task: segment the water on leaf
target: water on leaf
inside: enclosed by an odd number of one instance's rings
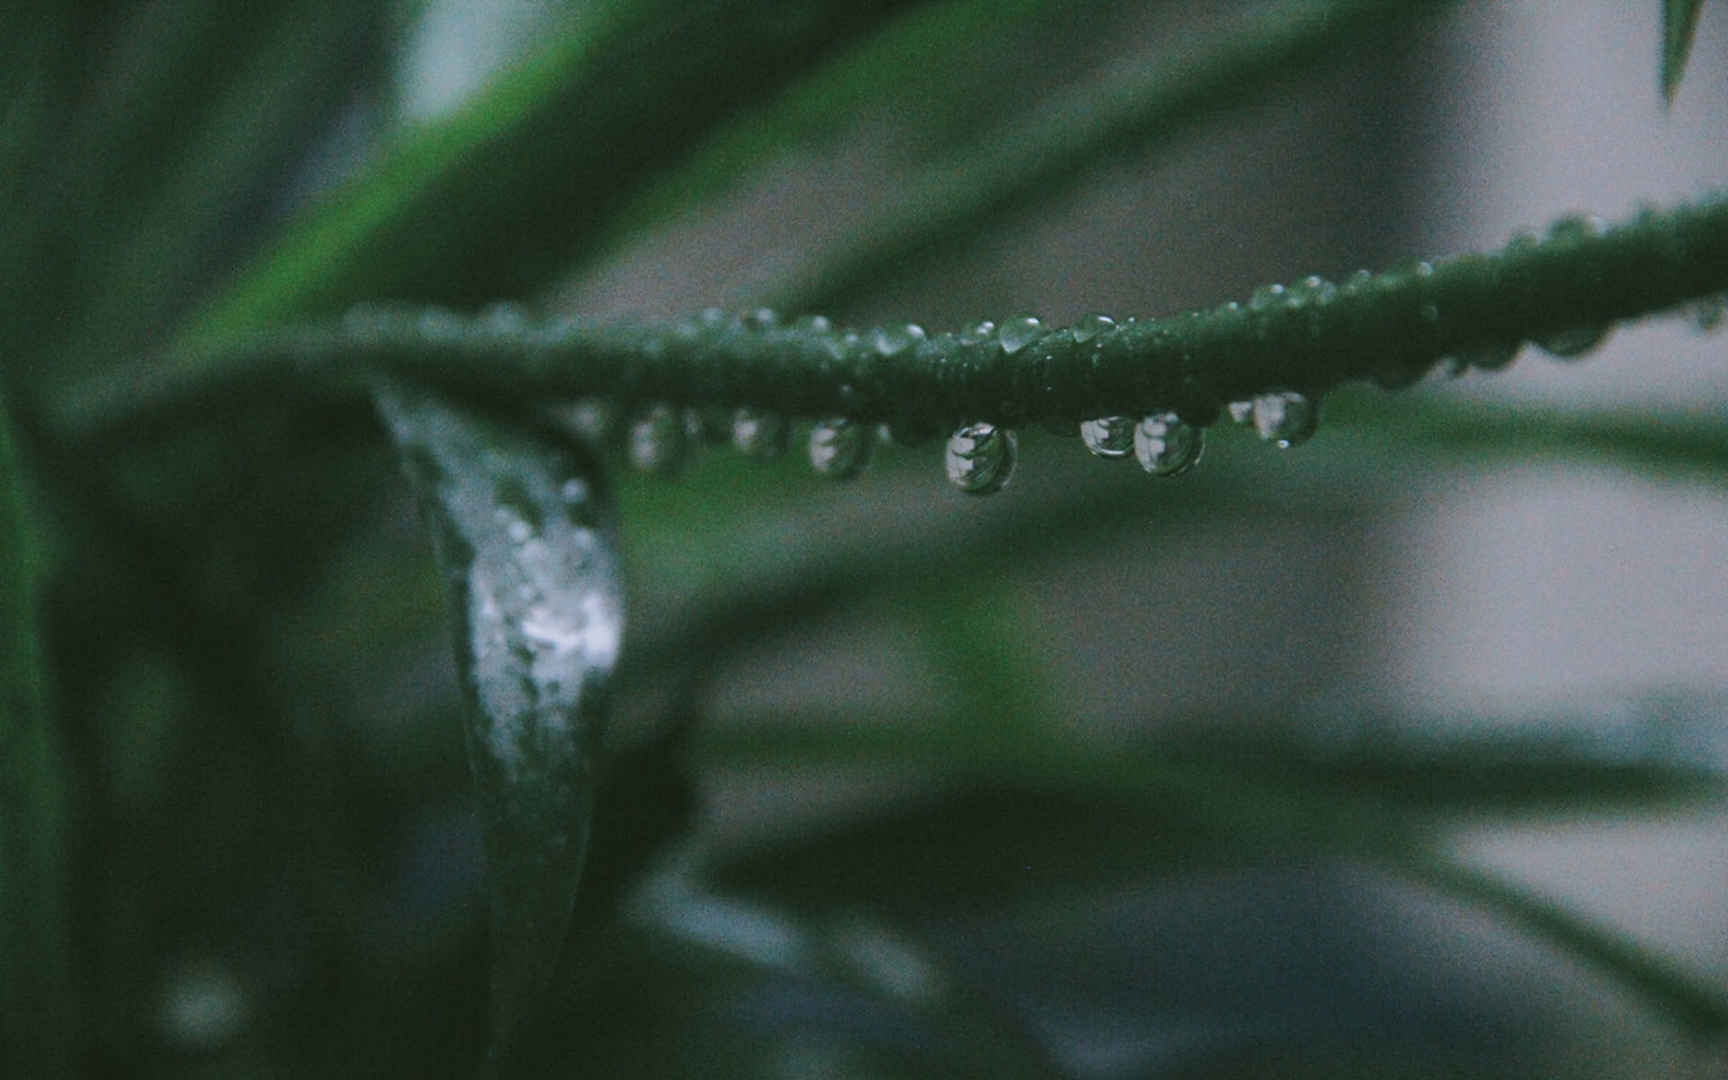
[[[999,491],[1009,482],[1017,462],[1017,438],[1013,432],[986,422],[978,422],[962,426],[951,435],[946,446],[945,463],[947,477],[952,484],[967,494],[982,495]]]
[[[1071,329],[1075,341],[1083,343],[1116,328],[1116,321],[1107,315],[1096,313],[1091,313],[1081,317]]]
[[[779,320],[777,313],[772,309],[765,306],[747,310],[739,314],[738,319],[739,325],[748,330],[764,330],[771,329],[778,325]]]
[[[997,330],[998,342],[1004,353],[1013,354],[1019,351],[1041,336],[1044,330],[1041,320],[1034,316],[1026,315],[1008,319]]]
[[[684,420],[677,409],[666,403],[654,403],[640,410],[630,421],[626,448],[628,459],[633,467],[646,472],[669,474],[677,471],[683,463],[686,449],[686,430]]]
[[[997,327],[994,321],[986,319],[975,322],[960,330],[956,336],[959,343],[963,345],[974,346],[986,343],[994,337]]]
[[[808,445],[808,455],[812,467],[818,474],[837,480],[846,480],[857,476],[868,464],[874,443],[872,426],[844,418],[829,418],[816,423],[812,429]]]
[[[1258,311],[1267,310],[1284,305],[1289,298],[1289,293],[1284,285],[1275,283],[1260,286],[1254,289],[1247,304],[1250,310]]]
[[[1174,477],[1189,471],[1200,459],[1204,445],[1204,430],[1181,421],[1174,412],[1165,411],[1145,416],[1132,430],[1133,451],[1141,467],[1150,475],[1161,477]]]
[[[733,412],[731,429],[733,446],[748,456],[759,458],[774,458],[784,453],[788,443],[789,425],[783,416],[769,411],[745,407]]]
[[[792,328],[797,331],[816,334],[827,334],[832,332],[834,328],[831,320],[824,316],[813,314],[808,314],[799,317],[792,324]]]
[[[904,353],[925,339],[927,335],[923,328],[916,324],[909,323],[898,326],[886,326],[877,328],[871,332],[870,341],[872,348],[883,357],[891,357]]]
[[[1079,427],[1080,436],[1087,450],[1097,456],[1105,458],[1123,458],[1133,451],[1135,420],[1127,416],[1109,416],[1082,421]]]
[[[1318,409],[1315,403],[1305,395],[1292,391],[1276,391],[1259,395],[1254,398],[1252,416],[1255,429],[1261,438],[1271,442],[1281,449],[1287,449],[1307,441],[1314,433],[1318,424]]]
[[[467,745],[485,837],[491,904],[493,962],[491,1020],[494,1047],[506,1046],[521,1022],[542,1005],[563,942],[587,844],[607,686],[621,647],[624,604],[615,530],[601,472],[581,443],[513,417],[486,415],[409,384],[379,383],[374,397],[421,498],[458,618],[457,660],[468,705]]]
[[[1233,423],[1243,426],[1251,426],[1254,422],[1254,402],[1251,398],[1229,402],[1226,407],[1227,414]]]

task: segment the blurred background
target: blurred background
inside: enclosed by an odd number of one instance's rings
[[[1045,429],[1023,431],[1014,484],[989,500],[957,495],[942,477],[940,445],[879,447],[874,468],[845,486],[818,482],[797,455],[770,465],[705,451],[672,478],[632,476],[614,453],[631,609],[613,733],[619,759],[538,1067],[546,1074],[804,1076],[1725,1076],[1723,1041],[1701,1039],[1601,966],[1386,855],[1394,820],[1451,863],[1517,885],[1728,995],[1728,500],[1719,474],[1551,447],[1520,426],[1575,417],[1720,423],[1728,406],[1728,340],[1676,315],[1624,326],[1578,363],[1526,349],[1508,371],[1333,394],[1312,443],[1282,453],[1223,423],[1190,476],[1154,481]],[[466,796],[457,689],[441,594],[409,492],[365,416],[310,450],[287,414],[185,437],[170,465],[138,464],[126,487],[169,553],[200,552],[190,588],[244,637],[242,677],[173,618],[58,673],[92,835],[80,873],[103,886],[78,912],[105,1070],[134,1075],[461,1075],[478,1047],[483,956],[481,839]],[[1700,195],[1728,175],[1728,17],[1705,4],[1689,75],[1669,108],[1658,91],[1659,3],[1518,1],[1460,4],[1300,72],[1151,150],[1121,145],[1074,183],[983,233],[823,305],[836,322],[954,328],[982,317],[1158,316],[1246,297],[1256,285],[1488,248],[1573,210],[1617,218]],[[618,232],[526,304],[543,315],[669,316],[795,300],[826,252],[855,245],[928,176],[1075,113],[1149,65],[1179,66],[1267,5],[1115,2],[1014,17],[867,85],[872,92],[668,220]],[[459,115],[492,80],[613,5],[542,0],[422,0],[299,43],[324,66],[324,101],[242,214],[211,226],[168,328],[294,215],[367,170],[395,135]],[[115,21],[98,86],[125,124],[130,36],[204,9],[159,0]],[[56,586],[59,648],[99,622],[106,577]],[[241,461],[198,483],[159,479],[221,448]],[[1450,416],[1487,426],[1475,442],[1429,437]]]

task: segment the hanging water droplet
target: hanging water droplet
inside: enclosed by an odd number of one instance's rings
[[[739,313],[738,324],[746,329],[759,331],[774,328],[778,323],[778,315],[773,309],[766,307],[759,307]]]
[[[715,406],[699,406],[685,409],[683,413],[685,431],[688,443],[692,447],[703,445],[721,445],[730,441],[732,434],[732,417],[728,410]]]
[[[1135,419],[1127,416],[1109,416],[1082,421],[1079,427],[1079,432],[1086,449],[1096,456],[1107,458],[1122,458],[1133,452]]]
[[[1017,438],[1013,432],[986,422],[977,422],[960,427],[949,437],[945,457],[946,471],[949,481],[963,492],[976,495],[990,494],[1001,490],[1009,481],[1017,461]]]
[[[1226,406],[1226,411],[1231,421],[1237,425],[1246,426],[1252,425],[1254,421],[1254,402],[1251,398],[1229,402]]]
[[[998,342],[1004,353],[1013,354],[1024,348],[1043,334],[1043,323],[1036,317],[1028,315],[1011,318],[1005,321],[997,331]]]
[[[572,476],[564,481],[560,488],[560,497],[566,504],[575,505],[585,505],[590,501],[592,493],[590,486],[586,480],[577,476]]]
[[[1131,431],[1135,457],[1146,472],[1154,476],[1169,478],[1184,474],[1199,461],[1204,447],[1204,430],[1181,421],[1175,413],[1166,411],[1145,416]]]
[[[1456,359],[1466,367],[1487,371],[1500,371],[1511,365],[1519,352],[1521,343],[1514,341],[1487,345],[1459,353]]]
[[[1578,358],[1599,346],[1608,336],[1611,328],[1607,323],[1578,327],[1533,339],[1536,344],[1555,359],[1569,360]]]
[[[801,332],[819,334],[827,334],[832,332],[834,328],[831,320],[824,316],[815,314],[806,314],[793,321],[792,328]]]
[[[531,321],[528,311],[521,305],[507,300],[490,303],[480,311],[477,320],[478,326],[489,331],[504,333],[521,333]]]
[[[550,406],[547,411],[556,423],[579,438],[596,445],[602,445],[610,438],[614,419],[614,408],[609,401],[599,398],[585,398],[561,405]]]
[[[926,333],[922,327],[916,324],[909,323],[899,326],[890,326],[880,327],[871,332],[870,343],[877,353],[885,357],[892,357],[905,352],[926,338]]]
[[[1287,449],[1307,441],[1316,430],[1318,422],[1318,410],[1314,402],[1302,394],[1292,391],[1278,391],[1258,395],[1253,400],[1253,422],[1258,435],[1281,449]]]
[[[633,467],[646,472],[669,474],[681,467],[685,453],[686,433],[684,419],[673,406],[658,402],[647,407],[631,419],[627,441],[627,457]]]
[[[1091,313],[1081,317],[1070,330],[1077,342],[1085,342],[1116,328],[1116,321],[1107,315],[1096,313]]]
[[[731,428],[732,441],[736,449],[749,456],[764,459],[777,457],[784,453],[788,442],[789,426],[785,418],[777,413],[747,407],[737,409],[733,414]]]
[[[808,453],[811,466],[818,474],[837,480],[851,479],[860,473],[868,464],[874,441],[872,437],[873,427],[844,418],[831,418],[817,422],[811,432],[808,447]]]

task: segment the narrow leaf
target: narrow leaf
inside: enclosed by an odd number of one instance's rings
[[[491,1018],[493,1059],[501,1059],[550,983],[568,925],[585,852],[596,783],[595,764],[611,672],[621,644],[623,601],[611,503],[597,468],[582,447],[522,422],[470,410],[413,385],[381,382],[374,396],[420,495],[453,600],[458,661],[469,706],[467,745],[485,831],[492,901],[493,960]]]
[[[4,407],[0,403],[0,1060],[20,1070],[12,1075],[49,1076],[69,1075],[69,943],[66,936],[63,850],[64,816],[58,757],[43,700],[35,606],[35,564],[28,508]]]
[[[1675,96],[1685,68],[1694,39],[1702,0],[1664,0],[1663,15],[1662,89],[1666,101],[1671,104]]]

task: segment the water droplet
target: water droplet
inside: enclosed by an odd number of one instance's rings
[[[500,301],[489,304],[480,311],[477,320],[479,327],[489,331],[505,333],[521,333],[531,321],[527,311],[522,305],[512,302]]]
[[[987,319],[975,322],[959,331],[956,338],[960,344],[968,346],[976,346],[989,341],[994,337],[997,327],[995,322]]]
[[[1093,313],[1082,316],[1071,329],[1075,341],[1083,343],[1116,328],[1116,321],[1109,316],[1097,313]]]
[[[1188,471],[1199,461],[1204,447],[1204,430],[1184,423],[1172,412],[1161,412],[1146,416],[1132,430],[1133,449],[1136,459],[1147,473],[1160,477],[1175,477]]]
[[[1013,432],[986,422],[977,422],[960,427],[949,438],[945,454],[946,471],[949,481],[963,492],[977,495],[990,494],[1001,490],[1009,481],[1017,461],[1017,438]]]
[[[560,425],[580,438],[597,445],[605,443],[611,435],[614,419],[614,409],[611,403],[602,398],[583,398],[565,405],[551,407],[551,415]]]
[[[1728,294],[1717,294],[1696,300],[1691,307],[1691,321],[1695,328],[1702,332],[1710,332],[1720,327],[1728,316]]]
[[[1087,450],[1097,456],[1105,458],[1122,458],[1133,452],[1135,420],[1130,416],[1109,416],[1083,421],[1079,426],[1080,436]]]
[[[585,504],[591,499],[591,490],[587,481],[580,477],[570,477],[564,481],[560,488],[560,498],[568,504],[577,505]]]
[[[683,417],[670,405],[661,403],[648,406],[631,419],[627,443],[627,458],[634,467],[645,472],[668,474],[676,471],[682,463],[685,450],[686,435]]]
[[[1536,344],[1551,356],[1557,359],[1568,360],[1578,358],[1599,346],[1607,337],[1611,328],[1607,323],[1574,328],[1533,339]]]
[[[837,480],[851,479],[860,473],[868,463],[873,446],[872,427],[846,418],[831,418],[816,423],[811,432],[808,447],[809,459],[813,469],[819,474]]]
[[[777,457],[784,453],[788,442],[789,426],[785,418],[779,414],[752,408],[739,408],[733,413],[731,429],[732,442],[739,451],[749,456],[764,459]]]
[[[909,323],[899,326],[880,327],[871,332],[870,343],[877,353],[885,357],[892,357],[905,352],[927,338],[923,327]]]
[[[1318,410],[1314,402],[1302,394],[1291,391],[1278,391],[1258,395],[1253,400],[1253,422],[1258,435],[1281,449],[1287,449],[1307,441],[1315,432],[1318,422]]]
[[[764,307],[759,307],[742,312],[738,317],[738,324],[746,329],[759,331],[774,328],[778,323],[778,314],[770,308]]]
[[[826,336],[821,339],[821,346],[828,355],[836,360],[842,360],[858,346],[860,339],[857,333],[849,330],[837,335]]]
[[[707,328],[716,328],[725,324],[728,320],[726,312],[718,306],[712,306],[702,309],[697,316],[697,321],[700,326]]]
[[[1013,354],[1024,348],[1043,334],[1043,323],[1036,317],[1028,315],[1008,319],[1000,327],[997,332],[998,341],[1004,353]]]
[[[1288,293],[1290,299],[1309,304],[1322,304],[1331,302],[1337,294],[1337,287],[1325,278],[1318,275],[1308,275],[1289,288]]]
[[[1275,283],[1260,286],[1254,289],[1250,297],[1248,305],[1250,310],[1258,311],[1265,310],[1284,305],[1290,296],[1284,285]]]
[[[1254,424],[1254,402],[1251,398],[1229,402],[1226,407],[1226,411],[1232,422],[1242,426],[1248,426]]]
[[[1519,352],[1520,343],[1515,341],[1488,345],[1459,353],[1456,359],[1467,367],[1487,371],[1500,371],[1511,365]]]
[[[801,332],[819,334],[827,334],[832,332],[834,328],[831,320],[824,316],[813,314],[806,314],[793,321],[792,328]]]

